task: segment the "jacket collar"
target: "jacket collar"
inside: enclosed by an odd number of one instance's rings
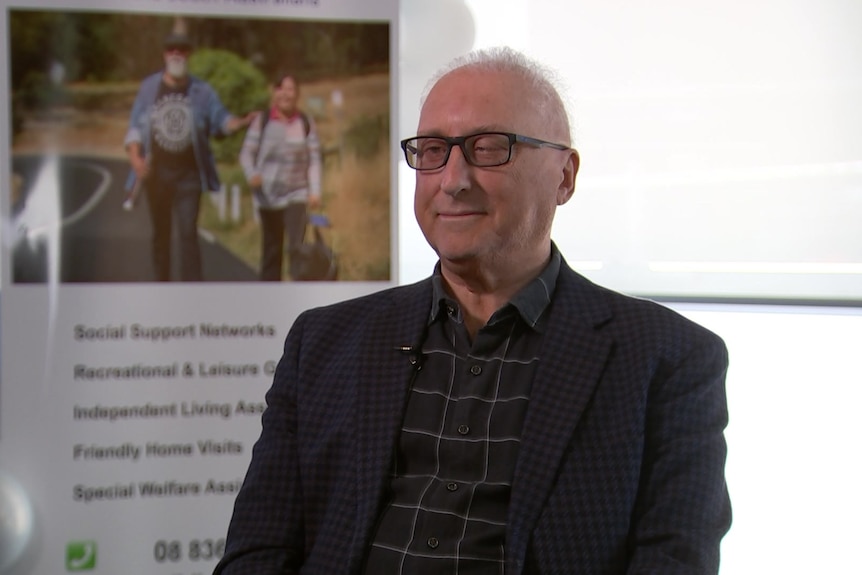
[[[430,279],[418,283],[388,291],[390,297],[368,323],[356,372],[358,376],[357,455],[357,522],[354,535],[351,573],[361,570],[361,562],[374,534],[374,523],[385,502],[385,496],[393,463],[393,455],[399,435],[405,405],[413,374],[421,366],[419,352],[430,308],[432,291]]]

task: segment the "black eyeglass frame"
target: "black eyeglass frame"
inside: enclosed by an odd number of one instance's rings
[[[452,148],[456,145],[460,148],[463,155],[468,164],[475,167],[496,167],[506,164],[511,160],[514,143],[522,143],[539,147],[548,147],[559,150],[572,150],[570,146],[509,132],[480,132],[463,136],[452,137],[438,136],[415,136],[401,140],[400,145],[405,155],[405,160],[410,167],[418,171],[427,171],[440,169],[447,164]],[[476,164],[465,146],[466,140],[480,136],[493,136],[495,135],[506,136],[508,140],[508,152],[505,159],[499,163],[487,164]],[[408,142],[422,139],[432,139],[446,142],[447,149],[441,163],[437,166],[420,168],[411,164],[410,155],[416,152],[408,152]]]

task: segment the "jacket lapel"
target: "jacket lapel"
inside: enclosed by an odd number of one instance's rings
[[[598,288],[563,265],[550,312],[551,316],[544,338],[539,366],[532,386],[529,407],[522,433],[522,441],[515,470],[509,513],[507,541],[507,554],[517,574],[522,571],[531,532],[550,492],[567,445],[597,385],[613,343],[610,337],[600,334],[598,327],[611,318],[611,312]]]
[[[391,306],[381,308],[367,326],[365,338],[361,345],[359,364],[356,372],[358,376],[357,483],[357,521],[354,542],[361,558],[370,543],[375,520],[382,505],[393,462],[393,456],[400,430],[407,394],[414,370],[411,360],[411,354],[401,348],[421,345],[421,337],[430,312],[431,287],[429,281],[413,285],[402,291],[392,291]]]

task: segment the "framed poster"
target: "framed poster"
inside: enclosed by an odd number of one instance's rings
[[[299,0],[237,1],[1,2],[0,70],[10,102],[0,110],[0,230],[0,516],[0,573],[28,574],[73,572],[188,575],[210,572],[221,553],[230,513],[259,431],[263,400],[289,326],[301,310],[389,287],[397,278],[395,164],[397,1]],[[325,273],[308,271],[322,257]]]

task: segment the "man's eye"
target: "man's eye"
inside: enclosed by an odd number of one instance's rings
[[[498,138],[481,138],[474,141],[472,148],[475,153],[485,154],[488,153],[497,153],[506,150],[508,147],[508,142],[501,140]]]
[[[446,150],[446,146],[441,144],[428,144],[421,147],[419,151],[420,154],[428,155],[432,156],[445,154]]]

